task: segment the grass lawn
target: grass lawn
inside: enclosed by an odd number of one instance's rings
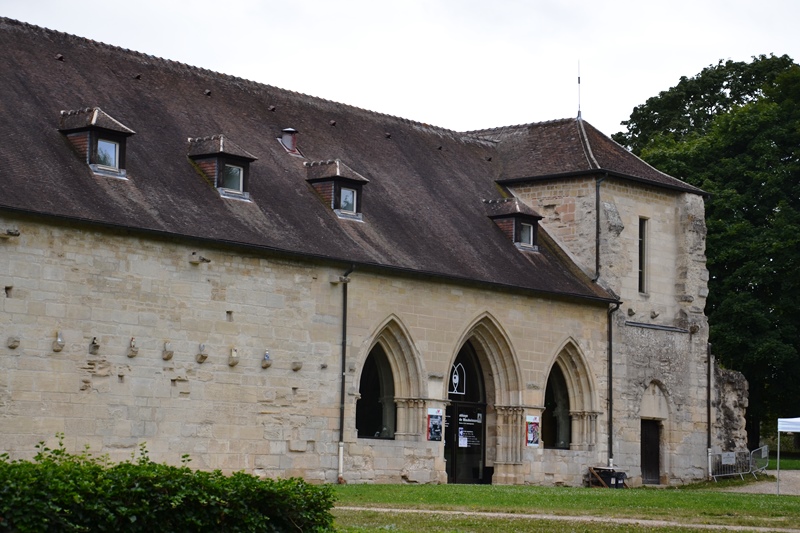
[[[800,497],[717,492],[720,487],[742,484],[749,481],[727,480],[716,484],[706,483],[678,489],[660,489],[646,488],[622,490],[555,487],[472,485],[347,485],[335,487],[337,506],[375,507],[445,511],[498,512],[512,514],[544,514],[560,516],[601,516],[611,519],[609,523],[564,521],[503,517],[471,516],[436,513],[385,513],[366,510],[360,511],[335,509],[337,527],[344,532],[372,531],[378,529],[398,532],[425,531],[467,531],[471,532],[496,531],[579,531],[594,532],[643,530],[644,526],[613,521],[618,518],[660,520],[681,523],[683,527],[645,527],[649,532],[702,531],[690,528],[692,524],[710,524],[788,528],[797,528],[800,521]]]
[[[781,470],[800,470],[800,456],[796,453],[781,453],[780,466]],[[777,470],[777,454],[773,450],[770,454],[768,470]]]

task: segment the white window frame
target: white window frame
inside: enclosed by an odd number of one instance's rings
[[[107,169],[118,171],[120,163],[119,157],[120,153],[120,147],[119,142],[114,141],[104,138],[97,138],[97,153],[96,160],[99,161],[100,159],[100,148],[103,143],[114,146],[114,165],[108,165],[100,163],[96,163],[97,167]]]
[[[357,214],[358,207],[357,204],[357,200],[358,193],[356,189],[352,188],[342,187],[340,190],[340,195],[339,208],[342,213],[353,214]],[[345,191],[352,193],[352,209],[348,209],[344,208],[344,199]]]
[[[244,167],[238,165],[228,164],[223,164],[223,166],[221,171],[219,188],[230,191],[234,191],[240,193],[244,192],[244,174],[245,170]],[[223,185],[224,182],[225,172],[227,168],[238,169],[239,171],[239,181],[238,188],[227,187]]]
[[[522,222],[520,225],[520,230],[519,243],[524,246],[532,247],[534,244],[533,239],[534,231],[533,224],[526,223]],[[525,237],[525,230],[526,226],[528,229],[528,234],[526,239]]]

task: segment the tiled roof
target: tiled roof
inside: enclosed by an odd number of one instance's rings
[[[0,19],[0,160],[0,209],[245,247],[250,249],[385,270],[604,301],[615,298],[587,279],[544,234],[539,253],[521,253],[488,216],[484,200],[498,197],[497,180],[585,171],[596,166],[630,174],[652,183],[681,183],[644,165],[586,123],[584,140],[575,119],[478,132],[459,133],[204,70],[6,19]],[[96,175],[72,149],[61,134],[61,110],[86,108],[100,108],[123,127],[137,131],[126,143],[127,181]],[[203,149],[209,148],[250,157],[248,188],[250,203],[224,198],[200,177],[187,158],[187,150]],[[319,197],[309,181],[317,171],[369,183],[361,196],[363,222],[340,219]],[[307,159],[287,153],[277,139],[285,128],[298,129],[298,145]],[[187,138],[215,133],[194,145]],[[590,146],[598,165],[582,151]],[[495,206],[504,207],[530,208],[512,202]]]
[[[503,170],[498,180],[502,183],[532,181],[585,173],[608,172],[619,178],[632,180],[658,187],[700,194],[705,194],[702,190],[657,170],[634,155],[585,121],[576,118],[468,132],[472,136],[495,143],[503,161]]]

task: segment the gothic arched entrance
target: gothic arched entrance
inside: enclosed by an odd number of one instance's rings
[[[444,452],[449,483],[468,483],[472,484],[491,483],[491,473],[486,470],[486,392],[481,365],[471,343],[467,341],[461,349],[453,364],[449,378],[448,393],[449,404],[446,410]]]

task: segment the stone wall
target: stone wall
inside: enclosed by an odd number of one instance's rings
[[[293,261],[239,250],[197,246],[167,238],[148,237],[78,225],[4,216],[0,224],[19,228],[20,236],[0,242],[0,449],[15,458],[32,457],[35,444],[63,431],[69,450],[80,451],[88,444],[93,452],[123,461],[144,441],[153,460],[179,464],[182,454],[191,454],[192,466],[203,469],[242,470],[266,476],[300,476],[313,481],[337,481],[342,285],[336,282],[344,269],[318,263]],[[446,482],[442,443],[424,440],[424,409],[446,405],[446,377],[461,346],[468,340],[476,344],[490,389],[486,462],[495,467],[495,482],[581,484],[587,466],[605,462],[606,306],[423,279],[356,270],[350,275],[347,337],[344,478],[354,482]],[[581,435],[580,450],[548,450],[523,447],[524,415],[541,415],[547,376],[558,356],[576,368],[584,414],[597,422]],[[391,442],[356,438],[354,419],[361,368],[371,348],[379,339],[395,351],[394,360],[398,411],[398,437]],[[267,350],[271,366],[261,367]]]

